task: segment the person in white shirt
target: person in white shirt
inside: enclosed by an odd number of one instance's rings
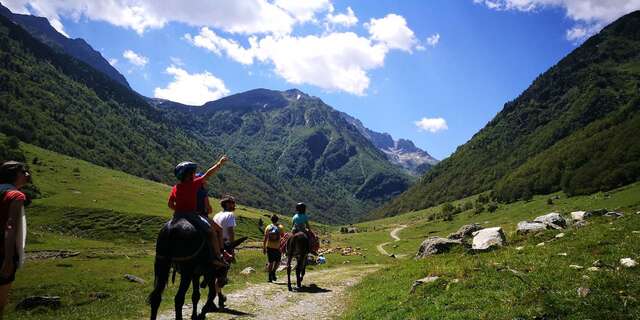
[[[236,206],[235,200],[231,195],[226,195],[219,201],[223,211],[219,212],[213,217],[213,221],[222,229],[222,236],[225,250],[229,250],[226,253],[232,256],[234,255],[233,249],[229,248],[229,244],[235,240],[235,233],[236,221],[234,213]],[[226,283],[226,276],[225,279],[216,279],[216,284],[215,286],[218,297],[218,304],[220,309],[223,309],[226,298],[222,292],[222,288]]]

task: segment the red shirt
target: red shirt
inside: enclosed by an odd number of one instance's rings
[[[24,193],[20,191],[16,190],[10,190],[5,192],[1,202],[0,203],[0,236],[0,252],[4,252],[4,232],[7,226],[6,226],[9,216],[9,210],[11,202],[16,201],[25,201],[26,197]]]
[[[195,213],[197,210],[197,194],[198,190],[202,187],[204,181],[203,177],[198,177],[191,181],[183,182],[176,184],[172,189],[169,199],[169,203],[175,203],[175,212],[186,213]]]

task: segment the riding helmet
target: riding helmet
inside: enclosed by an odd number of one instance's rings
[[[302,202],[298,203],[297,203],[295,208],[296,212],[306,213],[306,204]]]
[[[197,164],[189,161],[179,163],[174,170],[174,174],[178,180],[182,181],[187,173],[194,172],[197,168]]]

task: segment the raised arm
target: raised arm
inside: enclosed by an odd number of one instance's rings
[[[216,164],[207,170],[203,177],[204,180],[206,180],[219,170],[224,164],[228,159],[229,158],[225,155],[223,156],[222,156]]]

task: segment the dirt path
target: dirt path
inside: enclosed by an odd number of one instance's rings
[[[347,289],[357,283],[366,275],[379,269],[379,265],[366,265],[362,266],[352,266],[321,270],[307,273],[303,283],[306,287],[300,292],[288,292],[286,282],[286,272],[278,273],[278,280],[274,283],[263,283],[251,285],[244,289],[228,294],[227,312],[208,314],[208,319],[236,319],[240,318],[263,319],[293,318],[306,319],[333,319],[340,315],[345,303],[344,294]],[[162,320],[174,319],[175,315],[172,311],[158,316]],[[191,305],[186,305],[183,310],[183,314],[187,319],[191,314]],[[292,282],[296,276],[292,273]]]
[[[394,239],[394,242],[400,240],[399,233],[399,232],[408,227],[407,225],[400,225],[399,227],[394,229],[390,232],[390,236]],[[388,256],[389,254],[384,248],[384,246],[391,243],[392,242],[384,242],[386,243],[382,243],[377,246],[377,250],[382,254]]]

